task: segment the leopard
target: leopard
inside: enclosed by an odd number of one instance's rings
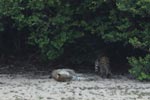
[[[112,74],[110,68],[110,61],[108,56],[102,56],[98,57],[95,61],[95,72],[99,74],[102,78],[109,78]]]

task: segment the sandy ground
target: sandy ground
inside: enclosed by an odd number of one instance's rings
[[[34,75],[28,74],[16,75],[0,74],[0,100],[150,100],[150,83],[148,82],[139,82],[135,80],[130,80],[124,77],[122,77],[115,79],[102,79],[95,75],[86,75],[86,77],[91,77],[95,78],[95,80],[87,81],[84,80],[67,82],[57,82],[52,79],[48,78],[50,76],[46,75]]]

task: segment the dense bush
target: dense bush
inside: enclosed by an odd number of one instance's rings
[[[128,20],[123,24],[127,26],[126,23],[130,23],[128,27],[124,30],[126,35],[123,36],[128,36],[128,40],[127,42],[131,44],[134,48],[141,49],[146,52],[146,53],[145,57],[141,57],[137,58],[133,57],[129,58],[129,62],[132,67],[130,71],[130,73],[134,75],[137,79],[142,80],[149,80],[150,78],[150,58],[149,54],[150,52],[150,9],[150,1],[148,0],[118,0],[116,3],[118,8],[120,11],[125,13]]]
[[[142,80],[150,80],[150,73],[149,75],[150,71],[150,55],[147,55],[147,56],[143,58],[141,57],[138,58],[138,59],[134,57],[130,58],[129,57],[129,62],[133,68],[131,70],[130,68],[130,73],[134,75],[137,79]]]
[[[91,55],[85,55],[91,52],[96,54],[97,50],[101,49],[103,46],[101,41],[108,43],[116,43],[120,42],[123,45],[132,45],[136,49],[140,49],[146,52],[146,58],[150,51],[150,1],[148,0],[0,0],[0,47],[1,53],[7,53],[11,51],[6,52],[7,50],[16,51],[22,51],[29,44],[33,45],[39,48],[42,54],[47,56],[49,59],[53,59],[57,58],[65,52],[66,50],[69,51],[68,48],[72,48],[71,49],[74,53],[76,49],[78,54],[72,53],[72,56],[83,55],[73,59],[81,61],[79,58],[87,58],[87,61],[89,61],[88,57],[91,57]],[[133,74],[138,78],[143,74],[136,74],[140,72],[136,71],[141,67],[139,63],[141,62],[140,59],[132,58],[134,59],[128,59],[133,68],[131,72]],[[141,79],[149,79],[149,73],[145,72],[146,66],[150,66],[150,64],[144,65],[141,71],[147,76]],[[148,61],[148,59],[143,59],[144,61]],[[86,51],[86,54],[82,52]],[[92,38],[95,37],[95,40]],[[74,46],[75,50],[73,50]],[[136,63],[134,62],[136,59]]]

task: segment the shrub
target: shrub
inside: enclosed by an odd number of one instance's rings
[[[134,75],[137,79],[142,80],[150,80],[150,55],[147,55],[147,56],[143,58],[141,57],[138,58],[138,59],[134,57],[129,58],[129,63],[131,64],[132,68],[130,69],[130,73]]]
[[[127,42],[133,46],[134,48],[144,50],[146,54],[145,53],[145,57],[141,57],[137,58],[136,57],[132,57],[128,59],[132,67],[130,71],[129,72],[134,75],[137,79],[142,80],[149,80],[150,78],[150,62],[150,54],[149,56],[150,50],[150,28],[147,27],[150,27],[150,19],[149,21],[150,15],[150,10],[149,12],[150,6],[150,1],[148,0],[117,0],[117,6],[120,11],[126,13],[126,15],[125,15],[127,19],[125,23],[124,23],[125,26],[130,25],[124,30],[124,28],[122,29],[126,32],[125,33],[127,34],[122,36],[127,36]],[[131,23],[129,24],[125,25],[127,24],[126,23]]]

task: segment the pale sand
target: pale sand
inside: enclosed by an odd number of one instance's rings
[[[29,74],[25,75],[7,75],[1,74],[0,77],[0,100],[150,100],[150,83],[148,82],[139,82],[134,80],[130,80],[126,78],[123,77],[119,79],[103,79],[99,78],[98,79],[96,75],[91,76],[94,78],[95,76],[95,80],[89,81],[81,81],[61,82],[57,82],[52,79],[49,79],[47,75],[43,76],[33,76]],[[85,76],[88,77],[88,76],[89,75]]]

